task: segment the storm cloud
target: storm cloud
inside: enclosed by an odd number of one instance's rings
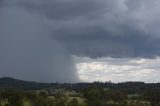
[[[2,76],[12,76],[25,79],[48,81],[78,81],[78,76],[72,60],[72,55],[82,57],[97,58],[101,57],[124,58],[156,58],[156,56],[160,56],[160,29],[159,31],[160,25],[160,6],[159,8],[160,0],[121,0],[3,0],[1,4],[0,20],[2,24],[0,26],[0,52],[0,71]]]
[[[106,56],[117,57],[139,57],[152,58],[156,56],[159,56],[160,52],[159,45],[160,38],[159,37],[159,18],[160,16],[159,11],[160,9],[158,5],[160,2],[159,0],[152,1],[148,0],[133,0],[135,1],[127,0],[99,0],[101,1],[95,0],[46,0],[48,1],[42,0],[27,1],[25,0],[14,0],[17,2],[11,2],[8,0],[10,6],[18,6],[28,11],[32,14],[39,15],[41,17],[45,17],[51,27],[53,36],[62,43],[65,44],[71,53],[71,54],[81,56],[88,56],[92,58],[102,57]]]
[[[52,35],[44,20],[33,14],[31,14],[24,9],[16,6],[10,6],[6,5],[8,6],[2,8],[1,10],[0,19],[1,24],[0,25],[0,68],[0,75],[3,76],[8,76],[25,80],[37,81],[48,82],[76,82],[78,81],[78,77],[75,70],[70,54],[63,44],[61,44],[55,40],[55,39]]]

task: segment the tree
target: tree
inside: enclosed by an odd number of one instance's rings
[[[60,93],[56,93],[54,97],[55,97],[55,102],[56,106],[67,106],[68,97],[64,94],[59,92]]]
[[[160,90],[149,90],[147,91],[143,94],[143,98],[151,103],[151,106],[156,106],[160,105]]]
[[[48,106],[57,106],[55,104],[55,100],[52,98],[48,98],[47,100]]]
[[[46,92],[42,91],[39,93],[39,97],[40,95],[43,99],[47,99],[48,96]]]
[[[69,106],[78,106],[78,100],[75,98],[69,102],[68,105]]]
[[[109,102],[107,103],[112,102],[116,104],[123,105],[124,105],[125,102],[127,98],[127,95],[120,91],[114,90],[109,90],[105,92],[106,100],[107,101]]]
[[[104,90],[100,88],[92,87],[90,88],[84,89],[83,92],[84,97],[87,99],[86,102],[88,105],[89,106],[102,106],[103,102],[102,101]]]
[[[26,92],[25,94],[27,99],[29,102],[30,106],[36,106],[37,104],[38,98],[38,94],[37,96],[36,92]]]
[[[52,102],[45,94],[46,93],[40,93],[39,95],[35,92],[27,92],[26,95],[28,102],[29,100],[30,106],[54,106]]]
[[[24,101],[23,102],[24,98],[24,93],[21,91],[11,90],[7,90],[1,93],[1,97],[4,99],[7,99],[8,101],[8,106],[22,106]]]

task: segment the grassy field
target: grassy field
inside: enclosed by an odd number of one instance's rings
[[[29,102],[25,101],[24,104],[24,106],[30,106]]]
[[[69,102],[75,98],[77,99],[80,106],[85,106],[84,99],[83,99],[79,97],[69,97],[68,102]],[[24,102],[23,106],[30,106],[29,102],[28,101],[24,101]],[[8,103],[6,102],[2,102],[0,106],[6,106],[4,105]],[[55,97],[50,97],[53,98]]]

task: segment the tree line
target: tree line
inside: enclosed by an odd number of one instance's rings
[[[118,90],[108,89],[104,89],[95,87],[91,87],[84,90],[83,91],[84,96],[86,99],[87,106],[160,106],[160,90],[158,89],[151,89],[143,92],[143,93],[132,95],[130,95],[125,92],[120,91]]]
[[[59,92],[55,93],[55,95],[53,96],[49,96],[46,92],[42,91],[38,93],[34,91],[13,90],[7,90],[1,91],[0,96],[0,105],[3,106],[160,106],[160,90],[155,90],[157,89],[146,91],[140,94],[133,95],[129,95],[125,92],[117,90],[109,89],[105,89],[97,87],[90,87],[84,89],[79,92],[79,98],[83,98],[83,102],[85,103],[81,104],[80,101],[76,98],[72,98],[72,99],[67,95],[63,93]],[[25,104],[27,101],[27,105]]]
[[[160,91],[160,83],[152,83],[136,82],[127,82],[117,83],[113,83],[109,81],[110,82],[101,82],[85,83],[77,83],[73,84],[67,83],[41,83],[19,80],[13,78],[7,77],[2,77],[4,78],[0,78],[0,88],[5,88],[3,89],[10,88],[20,89],[27,90],[36,90],[48,88],[64,88],[69,90],[80,91],[86,88],[88,88],[94,86],[102,88],[107,88],[119,90],[125,92],[127,92],[129,94],[142,93],[150,89],[159,89]]]
[[[59,93],[55,94],[55,96],[53,97],[49,97],[46,92],[42,92],[38,93],[33,91],[29,91],[15,90],[7,90],[0,93],[0,106],[78,106],[78,101],[77,99],[73,99],[69,101],[68,102],[68,98],[65,94]],[[26,102],[29,104],[25,105],[25,103]]]

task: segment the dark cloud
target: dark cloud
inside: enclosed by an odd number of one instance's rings
[[[9,76],[20,79],[27,80],[47,82],[77,82],[79,79],[77,75],[76,70],[72,61],[71,55],[65,47],[65,46],[56,41],[54,37],[52,36],[50,31],[48,30],[47,26],[43,20],[21,8],[9,6],[10,7],[4,7],[0,15],[0,70],[0,76]]]
[[[86,29],[83,33],[79,28],[80,33],[77,33],[81,35],[79,35],[76,34],[77,30],[73,30],[75,31],[73,34],[73,31],[66,31],[64,34],[62,31],[58,31],[58,36],[56,37],[64,43],[67,44],[71,52],[76,55],[93,57],[93,58],[106,56],[119,57],[144,57],[149,58],[159,55],[160,51],[159,46],[158,47],[160,39],[158,37],[157,39],[151,38],[153,37],[142,32],[129,30],[129,29],[123,34],[125,35],[112,35],[112,34],[107,32],[100,29],[96,29],[92,28],[94,29]]]
[[[94,58],[106,56],[117,57],[139,57],[152,58],[160,55],[159,43],[160,39],[158,30],[159,24],[155,24],[159,22],[158,15],[158,11],[159,9],[157,4],[160,2],[157,0],[153,2],[147,0],[137,1],[123,0],[119,1],[115,0],[99,0],[101,1],[93,0],[68,0],[66,1],[62,0],[46,1],[41,0],[40,4],[30,2],[26,3],[23,3],[24,7],[28,9],[31,13],[35,13],[44,16],[49,19],[49,21],[53,29],[53,36],[62,43],[65,44],[70,51],[73,55],[84,56],[88,56]]]
[[[126,58],[142,57],[143,58],[152,58],[160,55],[160,35],[159,27],[160,17],[159,8],[160,1],[156,0],[152,1],[148,0],[109,0],[3,0],[3,6],[0,19],[3,24],[0,25],[1,29],[0,47],[1,51],[0,56],[1,70],[4,70],[2,75],[24,76],[22,74],[28,74],[25,79],[29,78],[34,79],[34,78],[39,79],[44,75],[43,81],[47,78],[47,80],[58,81],[66,81],[77,80],[76,71],[75,71],[71,56],[73,55],[80,56],[85,56],[93,58],[103,57]],[[9,73],[11,69],[16,70],[13,74]],[[40,73],[38,77],[36,77],[36,72]],[[24,72],[20,73],[19,70],[24,70]],[[45,73],[41,70],[48,70]],[[38,71],[32,71],[37,69]]]

